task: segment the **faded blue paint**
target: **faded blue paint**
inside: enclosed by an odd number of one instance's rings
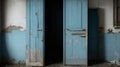
[[[26,9],[28,9],[26,13],[27,13],[27,30],[27,34],[26,31],[14,30],[13,30],[9,32],[4,32],[4,33],[0,31],[0,48],[1,46],[0,51],[0,60],[1,58],[1,57],[5,57],[8,61],[14,59],[17,61],[15,62],[20,62],[18,61],[23,60],[25,61],[26,59],[26,45],[31,46],[29,47],[33,47],[29,49],[31,49],[35,47],[35,45],[31,45],[34,43],[32,42],[36,42],[37,46],[36,45],[36,49],[38,49],[38,53],[36,54],[39,54],[39,51],[42,56],[40,58],[36,58],[39,60],[36,61],[41,61],[40,59],[43,59],[43,33],[44,29],[43,28],[43,13],[44,15],[43,10],[43,0],[29,0],[29,3],[27,0],[27,5],[28,3],[27,7],[30,6],[32,7],[28,8]],[[27,36],[30,37],[34,37],[30,39],[32,40],[28,42]],[[29,24],[29,23],[31,23],[30,27]],[[41,28],[43,31],[41,31],[40,30]],[[38,29],[36,28],[40,28],[39,29],[39,32]],[[29,14],[30,12],[30,15],[28,15]],[[44,62],[40,62],[42,63]],[[28,34],[29,33],[31,34]]]
[[[13,58],[17,61],[24,60],[25,62],[25,56],[26,46],[26,42],[25,31],[14,30],[10,33],[6,33],[6,39],[5,37],[8,51],[9,54],[11,59]]]
[[[64,18],[63,17],[64,21],[64,27],[65,25],[64,29],[65,29],[64,33],[67,33],[63,36],[66,36],[63,38],[66,38],[64,46],[64,64],[73,65],[86,65],[87,63],[87,47],[86,43],[87,45],[86,37],[82,37],[79,33],[79,32],[83,32],[82,31],[87,29],[87,0],[64,0],[64,4],[63,9],[64,7],[64,14],[63,12],[64,16],[63,14]],[[79,34],[74,34],[74,33],[78,33]]]
[[[44,42],[43,40],[44,38],[44,34],[43,36],[44,30],[43,26],[44,28],[44,18],[43,20],[44,16],[43,17],[44,13],[44,0],[27,0],[27,35],[28,33],[27,38],[27,44],[29,53],[28,54],[29,63],[35,63],[36,62],[37,63],[38,62],[43,65],[43,59],[44,55],[43,57],[44,53],[43,55],[44,48],[44,44],[43,46]]]
[[[18,61],[23,60],[25,61],[25,57],[26,45],[26,32],[24,31],[16,30],[12,30],[12,32],[4,33],[3,32],[4,36],[2,34],[1,38],[6,37],[3,39],[1,39],[5,41],[3,43],[2,41],[0,45],[3,47],[1,51],[2,53],[3,54],[5,55],[3,56],[8,55],[6,56],[7,60],[10,60],[15,59],[16,62],[20,62]],[[3,52],[2,51],[5,51],[5,53]]]
[[[120,60],[120,40],[119,42],[120,38],[120,33],[106,33],[104,34],[100,34],[99,37],[99,47],[98,45],[99,49],[99,55],[100,57],[99,58],[107,61]]]

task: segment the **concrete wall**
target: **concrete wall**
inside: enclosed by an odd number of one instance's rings
[[[2,22],[1,21],[3,29],[2,30],[4,31],[0,31],[1,35],[0,36],[1,37],[0,40],[2,41],[0,45],[5,49],[2,49],[2,55],[6,58],[7,56],[7,60],[9,60],[13,61],[13,60],[17,62],[25,60],[23,61],[25,61],[26,44],[26,0],[3,0],[4,4],[2,5],[2,9],[1,11],[3,12],[2,17],[4,18],[1,18]]]
[[[119,61],[120,59],[120,40],[119,42],[120,38],[120,34],[118,33],[108,33],[110,34],[107,33],[103,34],[99,34],[99,38],[98,41],[99,39],[98,43],[97,47],[98,45],[98,52],[97,53],[99,54],[99,58],[103,60],[111,62],[112,61]]]
[[[17,62],[21,60],[25,60],[25,55],[26,39],[26,35],[25,37],[26,33],[25,31],[26,29],[26,0],[4,0],[6,1],[5,4],[4,9],[5,7],[5,16],[4,20],[5,26],[4,25],[5,31],[5,43],[2,43],[2,45],[7,45],[5,46],[7,49],[7,51],[10,59],[15,59]],[[113,24],[113,0],[89,0],[89,8],[100,8],[101,12],[100,10],[100,16],[99,14],[100,20],[100,24],[99,22],[100,27],[104,27],[105,28],[105,32],[107,32],[107,28],[108,30],[109,28],[114,30],[114,32],[119,32],[120,30],[118,29],[114,29]],[[109,53],[106,53],[108,57],[109,57],[109,55]],[[105,35],[101,36],[103,37],[107,35],[106,33]],[[110,60],[110,61],[114,59],[115,58],[111,59]],[[109,46],[109,45],[110,44],[106,45]],[[112,55],[110,55],[110,56],[114,56]],[[106,42],[107,43],[110,41]],[[3,23],[2,21],[1,23]],[[115,52],[114,50],[113,52]],[[120,53],[119,51],[118,53]]]
[[[114,32],[120,32],[120,29],[114,29],[113,24],[114,20],[113,19],[113,0],[89,0],[89,8],[100,8],[99,19],[99,25],[100,27],[104,27],[105,30],[103,31],[106,33],[108,29],[113,29]]]
[[[117,32],[120,32],[120,29],[114,29],[113,24],[114,20],[113,19],[114,15],[113,17],[113,0],[89,0],[89,8],[98,8],[100,9],[99,14],[99,27],[103,27],[104,28],[104,32],[103,33],[99,33],[98,44],[99,52],[98,50],[99,56],[99,58],[101,58],[107,61],[119,61],[120,59],[119,60],[120,56],[120,49],[119,51],[120,47],[120,43],[119,41],[120,37],[120,33]],[[108,32],[107,30],[109,29],[113,29],[113,32],[115,33],[106,33]]]
[[[25,25],[26,27],[26,0],[6,0],[5,8],[5,12],[6,16],[5,14],[6,19],[5,17],[6,26],[4,27],[8,27],[12,25],[24,27],[23,28],[24,31],[26,29]]]

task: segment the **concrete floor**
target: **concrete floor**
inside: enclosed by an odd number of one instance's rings
[[[120,67],[120,66],[114,65],[115,64],[106,63],[102,63],[100,64],[96,64],[91,66],[87,66],[89,67]],[[53,64],[46,66],[43,67],[86,67],[86,66],[64,66],[60,63],[56,63],[58,64]],[[24,65],[15,65],[9,66],[5,65],[7,66],[0,66],[1,67],[27,67]]]
[[[102,64],[98,64],[89,66],[88,67],[120,67],[120,66],[114,65],[115,64],[105,63],[100,63]],[[61,64],[53,64],[45,67],[85,67],[87,66],[64,66]]]

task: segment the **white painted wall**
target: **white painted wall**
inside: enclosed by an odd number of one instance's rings
[[[25,30],[26,28],[26,0],[6,0],[5,9],[5,15],[6,13],[5,18],[6,16],[5,20],[6,26],[4,27],[7,27],[11,25],[20,26],[22,26],[24,28],[20,30]]]
[[[6,0],[6,6],[5,4],[6,11],[5,9],[6,13],[5,11],[6,16],[5,14],[6,18],[5,19],[6,23],[6,27],[11,26],[9,25],[22,26],[25,30],[26,28],[26,0]],[[105,28],[105,32],[107,32],[107,28],[108,30],[109,28],[114,30],[114,32],[119,32],[120,30],[120,29],[114,29],[113,24],[113,0],[89,0],[89,8],[100,8],[101,10],[99,15],[100,17],[100,22],[99,20],[100,24],[99,22],[100,27],[104,27]]]
[[[100,12],[99,15],[100,19],[99,17],[99,25],[100,27],[104,27],[105,28],[105,32],[107,32],[107,29],[111,28],[109,29],[113,29],[114,32],[119,32],[120,30],[120,29],[114,29],[113,24],[113,20],[114,22],[113,17],[113,0],[89,0],[89,8],[100,8]]]

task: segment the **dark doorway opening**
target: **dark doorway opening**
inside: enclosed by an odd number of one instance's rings
[[[97,64],[104,63],[105,53],[104,54],[105,50],[105,45],[103,33],[101,36],[101,31],[104,31],[102,28],[100,32],[99,27],[99,22],[100,24],[99,19],[100,15],[99,17],[99,12],[102,11],[98,8],[89,8],[88,11],[88,65],[92,65]],[[104,13],[102,17],[104,18]],[[102,19],[103,21],[104,21],[104,19]],[[105,22],[103,22],[101,22],[103,23]]]
[[[63,0],[45,0],[45,65],[56,63],[62,62],[63,60]]]

